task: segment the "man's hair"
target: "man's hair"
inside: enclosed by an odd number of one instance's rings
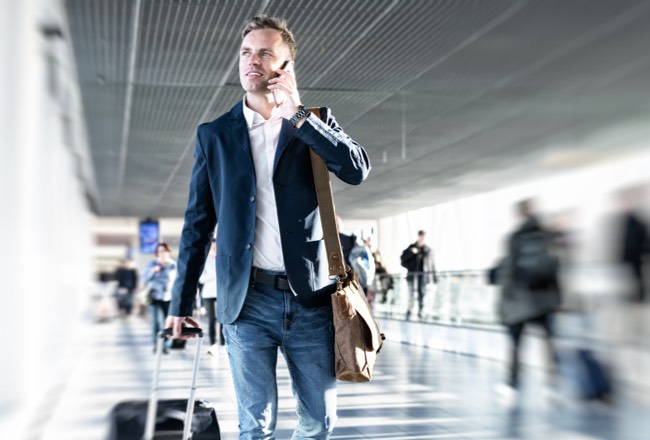
[[[295,56],[297,49],[296,43],[292,33],[289,29],[285,20],[283,19],[262,14],[249,19],[242,32],[242,39],[249,33],[254,30],[265,29],[272,29],[278,31],[281,35],[283,41],[289,49],[292,60],[295,60]]]
[[[166,252],[170,252],[171,254],[171,249],[169,245],[167,243],[163,242],[159,242],[156,247],[156,255],[158,254],[158,250],[162,247]]]
[[[419,230],[418,232],[418,236],[423,236],[427,233],[423,230]]]

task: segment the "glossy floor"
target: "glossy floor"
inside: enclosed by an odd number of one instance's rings
[[[339,419],[332,439],[576,439],[608,439],[623,440],[650,439],[650,410],[646,396],[620,388],[615,404],[577,403],[566,390],[550,392],[544,385],[545,375],[540,370],[526,369],[524,376],[524,388],[516,395],[500,392],[499,385],[505,367],[501,363],[391,342],[387,342],[380,356],[375,380],[366,384],[339,384]],[[108,431],[108,414],[115,403],[125,400],[147,398],[153,361],[148,323],[141,318],[131,317],[91,326],[89,341],[66,376],[66,385],[50,397],[52,407],[33,436],[49,440],[104,439]],[[216,407],[224,440],[237,439],[236,406],[226,354],[222,346],[214,357],[206,353],[207,345],[203,351],[197,397],[211,401]],[[193,349],[192,342],[185,350],[174,350],[164,358],[162,380],[164,386],[161,398],[183,397],[189,384]],[[278,369],[280,400],[280,410],[276,439],[290,439],[295,420],[288,376],[284,362],[280,361]]]

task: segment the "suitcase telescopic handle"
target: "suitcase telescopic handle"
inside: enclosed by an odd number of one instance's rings
[[[154,435],[158,401],[158,384],[164,340],[168,336],[172,336],[173,332],[173,328],[167,328],[159,332],[159,337],[157,344],[156,353],[152,383],[151,393],[147,410],[147,415],[143,440],[153,440]],[[197,378],[203,337],[203,329],[196,327],[183,327],[181,335],[185,336],[189,336],[193,335],[198,336],[193,364],[192,379],[190,389],[190,394],[187,405],[183,434],[182,439],[187,440],[191,439],[191,425],[194,408]]]
[[[190,336],[194,335],[196,336],[203,337],[203,329],[196,327],[183,327],[181,334],[183,336]],[[166,328],[159,333],[159,337],[163,338],[167,337],[171,337],[173,333],[173,328]]]

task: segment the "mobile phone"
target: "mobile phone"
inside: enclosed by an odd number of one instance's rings
[[[280,105],[277,99],[274,91],[272,91],[273,99],[276,107],[280,107],[278,106]],[[280,69],[285,69],[288,65],[290,61],[291,60],[287,60],[281,65]],[[278,75],[275,77],[279,76],[281,75]]]

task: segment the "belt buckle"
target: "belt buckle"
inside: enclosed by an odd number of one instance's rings
[[[275,275],[274,280],[274,288],[278,290],[288,290],[286,289],[287,279],[284,277],[279,275]],[[280,281],[285,281],[285,287],[281,287],[280,285]]]

